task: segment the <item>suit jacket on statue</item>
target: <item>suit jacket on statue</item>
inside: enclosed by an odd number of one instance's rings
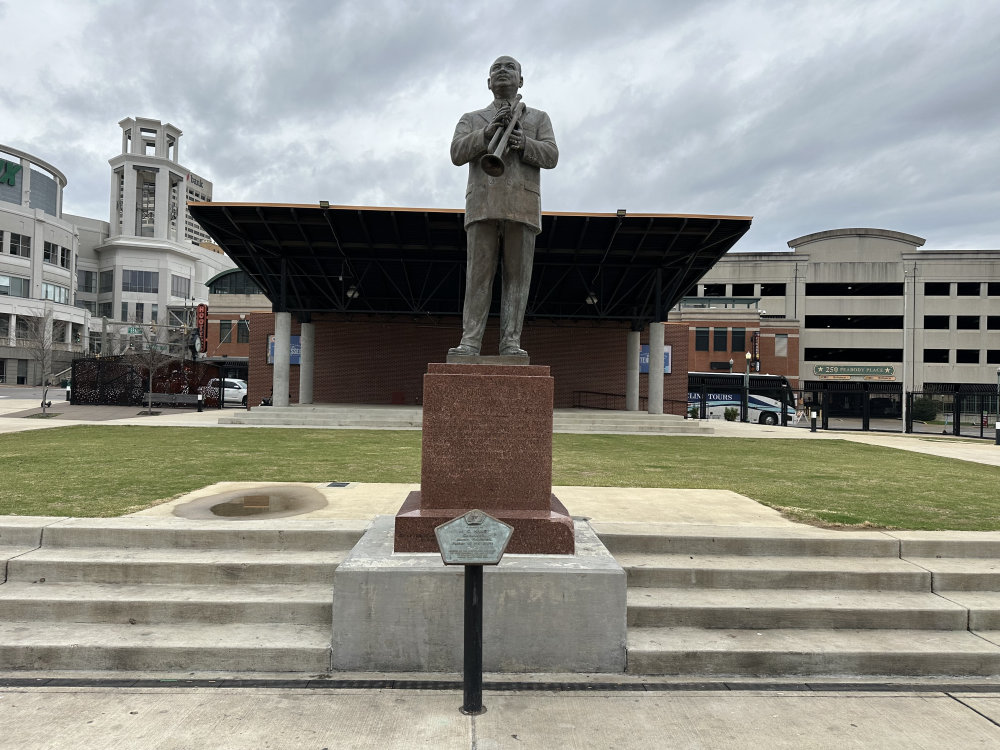
[[[457,125],[451,146],[451,156],[455,166],[469,163],[469,174],[466,196],[465,227],[476,221],[491,220],[509,220],[523,223],[533,228],[537,234],[541,229],[540,184],[540,168],[554,168],[558,160],[558,150],[548,115],[540,110],[527,108],[520,122],[525,139],[523,154],[508,150],[502,155],[506,168],[504,174],[498,177],[491,177],[480,168],[479,161],[489,148],[484,131],[495,115],[497,108],[495,103],[486,108],[464,114]]]

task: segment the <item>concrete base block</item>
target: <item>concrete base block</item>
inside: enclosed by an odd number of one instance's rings
[[[506,555],[499,566],[484,568],[483,670],[494,672],[624,672],[626,661],[626,580],[624,572],[585,521],[575,521],[576,551],[573,555]],[[334,580],[332,656],[335,671],[462,671],[463,661],[464,567],[444,565],[438,553],[393,553],[393,517],[380,515],[336,572]]]

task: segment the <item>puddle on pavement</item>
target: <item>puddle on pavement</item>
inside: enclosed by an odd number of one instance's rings
[[[282,518],[305,514],[324,508],[329,504],[323,494],[313,487],[297,485],[272,485],[220,493],[178,505],[174,510],[175,515],[184,518],[199,520],[219,519],[240,520]]]

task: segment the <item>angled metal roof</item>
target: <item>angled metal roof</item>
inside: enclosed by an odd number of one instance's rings
[[[289,311],[300,316],[315,312],[353,314],[461,315],[465,278],[465,235],[462,210],[334,206],[218,203],[190,203],[190,212],[227,253],[262,289],[277,311]],[[581,319],[595,321],[630,321],[636,326],[666,318],[667,311],[748,231],[751,217],[638,214],[586,214],[546,212],[542,218],[542,231],[537,238],[527,319]],[[498,307],[500,293],[494,292],[494,312]]]

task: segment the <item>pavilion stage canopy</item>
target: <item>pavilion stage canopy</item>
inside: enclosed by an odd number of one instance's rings
[[[462,210],[228,203],[190,203],[191,213],[237,265],[256,282],[272,302],[273,310],[289,312],[304,320],[312,313],[461,316],[464,289],[466,237]],[[639,214],[544,213],[536,247],[526,319],[567,319],[600,322],[627,321],[637,328],[651,321],[665,320],[667,313],[749,229],[751,217]],[[494,293],[494,311],[499,307],[499,286]]]

